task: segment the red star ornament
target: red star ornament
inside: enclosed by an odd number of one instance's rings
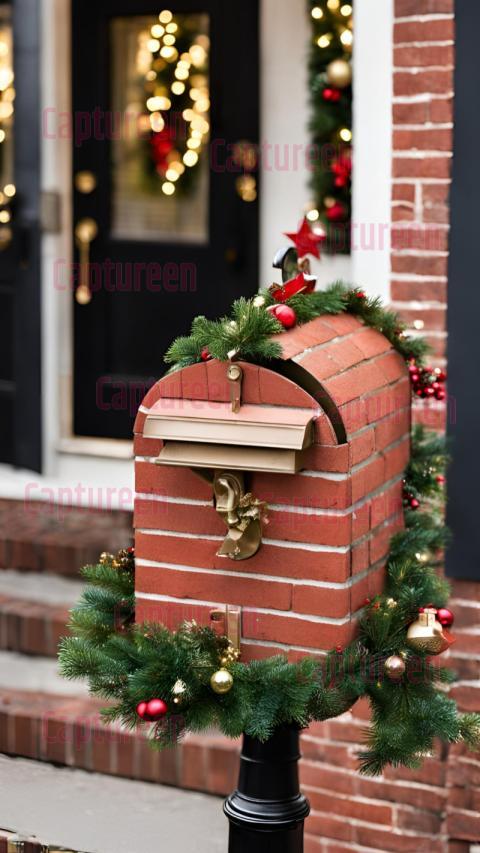
[[[319,245],[325,240],[325,235],[312,231],[310,226],[306,217],[305,217],[298,231],[294,233],[283,232],[292,241],[297,249],[299,257],[303,257],[308,254],[312,255],[320,259]]]

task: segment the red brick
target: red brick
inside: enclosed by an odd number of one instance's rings
[[[480,840],[480,814],[474,812],[456,811],[452,810],[447,817],[447,829],[450,837],[457,839],[462,839],[476,841]]]
[[[188,469],[166,466],[158,466],[151,463],[137,462],[135,467],[136,481],[136,491],[142,493],[154,493],[158,495],[203,500],[212,500],[212,488],[198,476]]]
[[[315,615],[333,618],[341,618],[349,615],[350,611],[350,591],[348,588],[340,589],[328,589],[309,586],[304,584],[293,587],[292,610],[298,613],[311,615]],[[262,599],[258,598],[256,604],[262,606]]]
[[[414,184],[405,183],[405,184],[396,183],[392,185],[392,201],[402,201],[407,202],[413,204],[415,200],[415,192],[416,192]],[[400,106],[399,104],[394,106]]]
[[[384,480],[384,473],[385,467],[383,457],[380,456],[365,464],[357,471],[352,475],[352,499],[354,503],[379,487]]]
[[[270,370],[262,369],[259,374],[260,392],[260,396],[262,404],[267,405],[278,405],[293,406],[311,408],[316,408],[316,403],[312,397],[305,391],[293,382],[278,374]]]
[[[406,250],[433,251],[431,252],[445,251],[448,247],[448,233],[446,229],[432,225],[426,226],[420,226],[417,224],[413,226],[395,226],[392,230],[392,249],[398,251]]]
[[[307,450],[304,459],[304,465],[305,469],[313,471],[320,471],[336,473],[347,473],[349,469],[349,448],[348,444],[332,446],[321,444],[316,444]]]
[[[393,135],[393,146],[394,150],[451,151],[453,142],[452,129],[436,128],[434,129],[422,129],[394,130]]]
[[[338,407],[346,403],[362,396],[386,384],[384,376],[378,364],[379,358],[376,361],[354,367],[336,376],[326,380],[325,385],[328,392],[333,398]]]
[[[396,45],[404,43],[428,41],[426,42],[454,40],[454,23],[453,19],[445,19],[422,21],[417,20],[405,22],[396,22],[394,26],[394,42]]]
[[[351,479],[331,480],[317,476],[256,473],[252,475],[251,489],[255,495],[269,503],[273,503],[289,505],[293,497],[297,506],[322,508],[323,509],[344,509],[351,505]]]
[[[392,253],[392,258],[391,260],[393,273],[402,273],[430,276],[446,276],[447,270],[447,256],[441,256],[403,255]]]
[[[377,450],[383,450],[389,445],[398,440],[410,432],[410,408],[405,408],[381,420],[375,424],[375,445]]]
[[[429,120],[434,123],[453,122],[453,94],[446,98],[436,98],[429,103]]]
[[[155,593],[180,598],[221,602],[227,604],[237,604],[241,606],[262,606],[280,610],[290,610],[292,603],[292,584],[252,579],[247,577],[238,577],[224,576],[217,572],[210,573],[180,572],[170,569],[166,570],[138,565],[136,571],[136,590],[141,593]],[[345,608],[339,615],[345,615],[349,611]],[[325,612],[321,615],[338,615],[329,612]],[[302,612],[318,613],[316,609]]]
[[[446,282],[425,279],[424,281],[392,281],[391,286],[391,297],[393,301],[432,301],[445,302],[447,295],[447,286]]]
[[[250,573],[273,574],[283,577],[341,582],[347,578],[349,573],[349,554],[317,550],[311,550],[299,547],[285,547],[264,542],[260,550],[240,567],[246,577]],[[188,538],[166,535],[160,536],[137,532],[136,539],[136,561],[149,560],[179,565],[189,565],[194,568],[217,569],[219,578],[226,567],[231,568],[224,558],[216,555],[220,542],[197,538],[194,542]]]
[[[261,613],[257,613],[245,608],[243,615],[243,636],[247,639],[262,640],[268,642],[277,641],[280,636],[285,644],[294,646],[301,645],[309,648],[330,649],[339,644],[345,646],[352,640],[356,632],[356,626],[354,622],[348,622],[341,625],[310,621],[305,617],[300,619]]]
[[[406,205],[402,204],[393,204],[391,212],[392,222],[397,223],[404,223],[413,222],[415,219],[415,214],[414,210]]]
[[[141,456],[157,458],[163,445],[163,443],[160,439],[145,438],[141,435],[135,435],[134,440],[134,456]]]
[[[444,67],[453,66],[454,62],[454,46],[436,45],[421,46],[410,45],[394,48],[394,66],[417,67],[439,66]]]
[[[449,178],[451,169],[451,158],[446,156],[440,156],[410,157],[398,155],[394,155],[393,160],[393,178],[434,178],[436,179]],[[428,274],[434,274],[430,270]]]
[[[399,18],[412,16],[432,14],[444,14],[453,13],[454,9],[454,0],[395,0],[395,17]]]
[[[356,840],[358,844],[390,853],[425,853],[444,853],[443,840],[430,837],[412,834],[407,835],[402,832],[398,833],[390,830],[388,831],[359,825],[356,830]]]
[[[352,438],[350,442],[350,464],[355,465],[367,459],[375,450],[375,430],[372,428],[368,428]]]
[[[390,805],[379,803],[372,800],[354,800],[348,797],[342,797],[327,791],[310,788],[306,788],[305,792],[314,811],[346,817],[378,824],[391,824],[393,817],[393,811]]]

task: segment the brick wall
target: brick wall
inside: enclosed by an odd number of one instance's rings
[[[393,125],[391,301],[404,316],[413,330],[425,335],[432,346],[436,365],[446,364],[446,318],[450,172],[452,151],[454,36],[453,0],[395,0]],[[346,853],[353,850],[412,851],[441,851],[445,853],[466,853],[480,838],[480,760],[462,747],[440,747],[418,772],[389,770],[379,779],[361,779],[355,771],[355,753],[367,709],[360,705],[350,714],[324,724],[313,726],[303,738],[303,783],[314,808],[307,825],[307,852]],[[480,645],[478,618],[480,611],[480,584],[455,581],[451,606],[455,613],[457,642],[449,655],[460,679],[452,692],[463,711],[480,709],[479,675]],[[415,417],[429,426],[443,428],[447,413],[444,404],[417,404]]]

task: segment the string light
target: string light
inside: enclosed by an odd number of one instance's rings
[[[159,50],[160,46],[160,43],[158,39],[153,38],[148,40],[147,45],[148,49],[151,53],[155,53]]]
[[[350,142],[352,139],[352,131],[347,128],[342,128],[339,133],[341,139],[345,142]]]
[[[349,4],[343,4],[345,5],[341,6],[340,11],[343,16],[348,17],[352,14],[353,9],[351,5]]]
[[[176,95],[182,95],[185,90],[185,84],[178,80],[172,84],[171,89],[172,93]]]
[[[168,34],[166,35],[165,35],[163,40],[165,45],[170,46],[174,45],[176,41],[176,39],[174,35]]]
[[[166,32],[169,33],[173,33],[177,32],[178,28],[178,26],[175,22],[171,22],[167,24],[166,28]]]
[[[312,222],[314,222],[318,220],[320,215],[318,210],[316,209],[312,209],[308,211],[306,215],[308,220]]]
[[[152,112],[163,110],[169,110],[171,107],[171,101],[167,97],[163,96],[154,96],[147,99],[146,105],[148,109]]]
[[[2,129],[0,129],[0,143],[2,143],[5,139],[6,135],[4,130]]]
[[[314,7],[311,12],[312,17],[317,20],[321,19],[323,16],[323,10],[319,7]]]
[[[325,35],[320,36],[318,40],[317,41],[318,46],[321,48],[325,48],[329,46],[331,41],[331,35],[327,34],[323,34]]]
[[[168,61],[173,61],[178,57],[178,52],[175,47],[166,45],[161,48],[160,53],[161,56]]]
[[[156,24],[152,26],[151,30],[151,34],[153,38],[157,39],[161,38],[164,34],[165,30],[163,26],[159,24]]]
[[[174,194],[175,192],[175,185],[169,181],[162,183],[162,190],[165,195],[170,196]]]
[[[3,192],[8,198],[12,198],[14,197],[16,193],[16,186],[10,183],[6,185],[5,184]]]
[[[187,167],[191,167],[195,166],[198,161],[198,154],[192,150],[188,150],[183,157],[183,162]]]
[[[425,325],[424,321],[420,319],[416,319],[413,323],[414,328],[417,330],[421,330],[423,329]]]
[[[0,211],[0,223],[4,224],[9,222],[11,218],[10,212],[7,210],[2,210],[4,211]]]
[[[351,31],[347,29],[344,29],[340,36],[340,39],[343,45],[347,46],[351,46],[353,42],[353,35]]]
[[[167,10],[163,10],[159,15],[159,20],[161,24],[167,24],[171,22],[172,21],[173,15],[171,11]]]
[[[165,122],[160,112],[155,112],[150,115],[150,125],[152,130],[157,133],[162,131],[165,126]]]
[[[327,5],[330,10],[335,11],[339,9],[340,5],[340,0],[327,0]]]

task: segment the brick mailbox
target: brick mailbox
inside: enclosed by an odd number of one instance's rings
[[[409,458],[410,414],[410,385],[404,361],[381,334],[365,327],[351,315],[323,316],[275,337],[283,348],[283,357],[263,367],[243,362],[224,363],[213,360],[187,367],[160,380],[148,393],[140,407],[135,426],[136,487],[135,522],[137,621],[159,621],[171,628],[188,618],[209,625],[213,613],[239,613],[243,660],[285,652],[293,658],[347,644],[355,635],[356,619],[367,599],[382,590],[389,539],[403,525],[402,475]]]

